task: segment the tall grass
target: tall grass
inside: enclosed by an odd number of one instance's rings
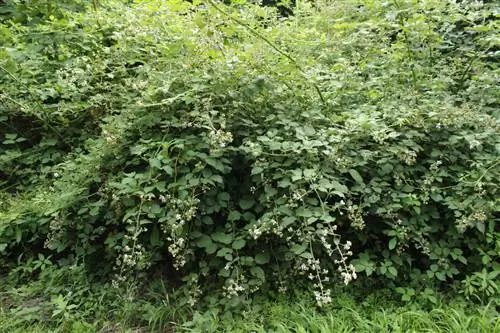
[[[0,331],[9,333],[40,332],[117,332],[184,332],[188,333],[232,332],[279,333],[292,332],[296,333],[365,332],[430,332],[464,333],[479,332],[500,332],[500,318],[495,304],[478,305],[456,296],[450,298],[437,294],[437,305],[430,305],[423,296],[410,303],[403,303],[396,300],[389,290],[372,291],[366,290],[337,290],[330,306],[318,309],[310,294],[297,291],[295,295],[288,298],[254,300],[252,305],[239,311],[221,311],[216,307],[202,307],[209,310],[201,313],[198,309],[180,306],[160,282],[153,282],[138,298],[130,300],[105,287],[94,286],[92,291],[74,300],[80,305],[73,311],[69,311],[63,316],[54,316],[56,307],[53,301],[44,297],[41,288],[42,284],[35,283],[18,287],[9,287],[6,283],[0,289]]]
[[[492,304],[480,307],[466,307],[465,303],[457,301],[428,310],[418,304],[402,306],[392,302],[371,302],[357,303],[345,295],[338,298],[344,303],[351,303],[341,307],[334,307],[324,311],[319,311],[306,301],[296,303],[284,302],[268,303],[259,310],[246,313],[240,318],[223,319],[219,316],[212,313],[198,314],[194,316],[194,320],[180,326],[179,331],[186,332],[266,332],[283,333],[287,332],[306,333],[354,332],[358,333],[387,332],[401,333],[416,332],[455,332],[459,333],[482,332],[500,332],[500,322],[497,311]]]

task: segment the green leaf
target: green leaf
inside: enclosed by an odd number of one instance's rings
[[[397,243],[397,239],[395,238],[391,238],[393,239],[390,239],[388,246],[390,250],[392,250],[396,247]]]
[[[299,255],[299,256],[306,259],[312,259],[314,258],[312,254],[313,253],[308,252],[304,252]]]
[[[216,244],[212,243],[206,247],[205,250],[207,254],[212,254],[216,252],[218,247],[217,246]]]
[[[260,166],[255,166],[252,168],[251,175],[255,175],[260,174],[264,171],[263,168],[259,167]]]
[[[232,252],[233,254],[233,250],[230,248],[226,248],[226,247],[218,250],[216,254],[217,257],[223,257],[227,260],[229,261],[233,259]]]
[[[156,158],[151,158],[149,161],[150,166],[157,169],[161,169],[162,164],[160,160]]]
[[[230,276],[231,272],[230,270],[223,269],[219,271],[218,275],[222,277],[228,278]]]
[[[369,254],[365,253],[361,253],[358,259],[356,259],[352,260],[352,264],[354,265],[357,272],[365,272],[367,276],[370,276],[375,270],[375,264],[370,258]]]
[[[483,234],[485,233],[485,224],[482,222],[476,222],[476,224],[475,225],[477,230]]]
[[[313,216],[313,211],[310,209],[303,207],[299,207],[296,211],[296,215],[302,217],[308,218]],[[308,207],[310,207],[309,205]]]
[[[174,171],[172,167],[170,165],[166,164],[164,166],[163,164],[162,170],[164,170],[166,174],[171,176],[172,174],[173,176]]]
[[[163,242],[160,238],[160,235],[159,230],[157,225],[154,225],[151,233],[150,240],[152,246],[160,246],[164,243]]]
[[[309,179],[314,178],[314,177],[316,174],[316,170],[314,169],[305,169],[303,172],[304,177],[307,179]]]
[[[332,179],[331,184],[333,187],[341,197],[345,197],[342,195],[349,192],[349,191],[348,187]]]
[[[217,199],[220,201],[228,201],[230,200],[230,196],[229,193],[225,192],[220,192],[219,194],[218,192]]]
[[[213,225],[214,223],[213,219],[209,216],[203,216],[202,220],[203,224],[208,225]]]
[[[261,265],[266,264],[270,261],[270,255],[267,253],[260,253],[255,256],[255,261],[256,263]]]
[[[431,301],[431,303],[436,304],[437,304],[438,300],[437,299],[434,295],[428,295],[426,296],[429,301]]]
[[[435,275],[438,280],[442,281],[446,281],[446,277],[444,272],[438,271],[440,272],[436,272]]]
[[[396,268],[393,266],[389,266],[387,269],[389,273],[393,276],[397,276],[398,273]]]
[[[213,244],[212,240],[209,236],[205,235],[202,235],[201,237],[196,240],[196,245],[199,247],[207,248]]]
[[[292,224],[296,221],[296,218],[292,216],[287,216],[283,218],[282,223],[283,221],[283,226],[286,227],[287,227]]]
[[[240,238],[241,239],[236,239],[232,244],[232,248],[236,250],[240,250],[241,249],[246,245],[246,241],[244,239]]]
[[[300,169],[295,169],[297,170],[292,170],[292,173],[291,178],[292,182],[295,182],[301,179],[302,179],[302,170]]]
[[[241,215],[239,211],[237,211],[233,210],[232,212],[231,210],[227,217],[228,221],[236,221],[240,219],[241,217]]]
[[[244,198],[239,201],[239,205],[243,210],[247,210],[251,208],[254,204],[255,202],[253,198]]]
[[[348,171],[352,178],[358,183],[364,185],[364,182],[360,174],[355,169],[351,169]]]
[[[15,231],[15,235],[16,243],[19,243],[21,241],[23,233],[22,229],[18,228],[16,228]]]
[[[386,175],[392,172],[393,170],[393,166],[391,164],[385,163],[387,164],[382,165],[380,174],[385,175]]]
[[[150,212],[156,215],[161,214],[163,211],[161,207],[157,204],[152,204],[150,208]]]
[[[216,232],[212,234],[212,240],[228,245],[229,244],[233,241],[233,237],[232,234],[228,234],[220,232]]]
[[[264,270],[261,267],[257,266],[253,266],[250,271],[252,274],[254,276],[263,281],[265,280],[265,274]]]
[[[303,253],[307,248],[308,247],[308,243],[304,243],[302,244],[294,244],[290,249],[294,254],[299,255]]]

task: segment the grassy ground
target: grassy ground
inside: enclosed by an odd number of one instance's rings
[[[53,297],[51,301],[52,310],[48,312],[41,299],[28,300],[27,295],[22,296],[22,289],[17,289],[17,296],[11,291],[2,293],[0,299],[0,332],[18,333],[31,332],[173,332],[272,332],[276,333],[297,332],[327,333],[332,332],[461,332],[500,332],[500,321],[498,312],[493,304],[477,305],[458,298],[450,299],[441,298],[436,306],[422,303],[401,303],[382,293],[372,294],[362,300],[346,293],[340,293],[334,298],[331,306],[326,309],[317,309],[311,299],[307,296],[257,303],[249,309],[237,311],[231,314],[211,310],[203,312],[193,311],[176,311],[174,302],[144,301],[136,301],[130,303],[118,298],[113,304],[95,303],[95,314],[81,306],[77,310],[65,309]],[[18,302],[24,298],[24,304]],[[87,302],[97,298],[90,298]]]
[[[282,305],[276,305],[270,308],[272,314],[267,325],[259,323],[245,322],[236,323],[234,327],[225,327],[225,324],[219,325],[219,331],[232,332],[238,331],[245,332],[253,331],[258,332],[369,332],[499,332],[498,318],[493,318],[486,309],[479,310],[474,314],[466,314],[462,309],[444,308],[437,308],[428,312],[419,309],[399,308],[386,309],[382,308],[365,310],[353,308],[345,308],[327,313],[319,313],[303,306],[297,307]]]
[[[500,324],[498,315],[492,307],[465,308],[463,304],[456,302],[450,305],[444,305],[428,310],[413,306],[400,307],[389,304],[378,304],[371,302],[357,304],[345,297],[337,300],[338,307],[320,312],[310,305],[304,302],[295,304],[283,303],[268,304],[258,312],[251,312],[244,316],[244,319],[222,320],[216,316],[209,317],[205,315],[197,317],[190,323],[183,325],[185,330],[191,332],[284,332],[307,332],[318,333],[341,332],[462,332],[500,332]]]

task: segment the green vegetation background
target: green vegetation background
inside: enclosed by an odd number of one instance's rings
[[[124,330],[134,327],[199,331],[405,331],[498,331],[499,219],[500,140],[499,134],[498,5],[488,1],[372,1],[366,0],[296,1],[293,17],[280,17],[274,7],[263,7],[241,0],[228,5],[215,1],[5,1],[0,4],[0,329],[73,331]]]

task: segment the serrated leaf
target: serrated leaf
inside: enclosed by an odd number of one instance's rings
[[[240,219],[241,217],[241,216],[240,212],[236,211],[232,210],[234,211],[231,211],[228,215],[227,219],[230,221],[236,221]]]
[[[205,235],[202,235],[201,237],[196,240],[196,245],[199,247],[207,248],[213,244],[212,240],[209,236]]]
[[[354,169],[349,169],[349,171],[348,171],[352,178],[358,183],[364,185],[364,182],[360,174]]]
[[[288,216],[284,217],[282,221],[283,223],[283,227],[287,227],[292,224],[296,221],[296,218],[292,216]]]
[[[300,169],[295,169],[297,170],[292,170],[292,173],[291,178],[292,182],[295,182],[301,179],[302,179],[302,170]]]
[[[477,230],[483,234],[485,233],[485,224],[482,222],[476,222],[476,224],[475,225]]]
[[[406,289],[402,287],[397,287],[394,289],[397,293],[404,294],[406,293]]]
[[[336,191],[343,194],[348,192],[349,191],[348,187],[338,182],[338,181],[333,180],[332,179],[331,184]]]
[[[150,208],[150,212],[157,215],[158,214],[162,213],[163,210],[162,209],[158,204],[152,204]]]
[[[314,169],[305,169],[303,172],[304,177],[308,179],[309,179],[313,178],[316,174],[316,170]]]
[[[390,164],[384,164],[383,166],[382,164],[381,170],[381,174],[384,175],[391,173],[393,169],[393,166]]]
[[[304,252],[299,255],[299,256],[306,259],[312,259],[314,258],[312,254],[309,252]]]
[[[240,238],[240,239],[235,240],[232,244],[232,248],[236,250],[242,249],[246,244],[246,242],[245,240]]]
[[[225,247],[220,249],[219,249],[216,254],[217,257],[224,257],[228,255],[228,254],[232,254],[233,250],[230,248]]]
[[[250,271],[252,274],[254,276],[263,281],[265,280],[265,274],[264,270],[261,267],[257,266],[253,266]]]
[[[313,216],[313,213],[311,209],[308,209],[303,207],[299,207],[296,211],[296,215],[302,217],[308,218]]]
[[[435,275],[438,280],[442,281],[446,281],[446,277],[444,273],[442,272],[436,272]]]
[[[299,255],[305,251],[307,249],[308,245],[307,243],[302,243],[304,244],[294,244],[290,249],[294,254]]]
[[[161,246],[163,243],[160,238],[160,235],[158,227],[155,225],[152,230],[151,236],[150,237],[150,241],[152,246]]]
[[[266,264],[270,261],[270,255],[267,253],[260,253],[255,256],[255,261],[256,263],[261,265]]]
[[[216,159],[208,158],[204,160],[208,165],[212,166],[215,170],[222,172],[224,171],[225,167],[223,163]]]
[[[230,276],[231,272],[230,270],[222,269],[218,274],[219,276],[227,278]]]
[[[258,166],[255,166],[252,168],[251,175],[255,175],[260,174],[264,171],[263,168]]]
[[[163,165],[162,170],[164,170],[167,175],[173,175],[174,171],[172,167],[170,165],[166,164],[167,165]]]
[[[160,160],[156,158],[151,158],[149,161],[150,166],[158,169],[161,169],[162,164]]]
[[[228,234],[220,232],[214,232],[211,237],[214,241],[222,243],[227,245],[231,243],[233,240],[233,236],[230,234]]]
[[[219,194],[218,192],[217,199],[220,201],[228,201],[230,200],[230,196],[229,193],[225,192],[220,192]]]
[[[244,198],[239,201],[239,205],[243,210],[247,210],[251,208],[254,204],[255,203],[253,199],[251,198]]]
[[[213,223],[214,223],[212,218],[209,216],[204,216],[202,219],[203,224],[209,225],[213,225]]]
[[[392,250],[396,247],[397,243],[397,239],[395,238],[391,238],[393,239],[390,239],[388,246],[390,250]]]
[[[212,243],[212,244],[208,246],[205,248],[205,252],[208,254],[214,254],[217,250],[218,248],[216,244],[214,243]]]

